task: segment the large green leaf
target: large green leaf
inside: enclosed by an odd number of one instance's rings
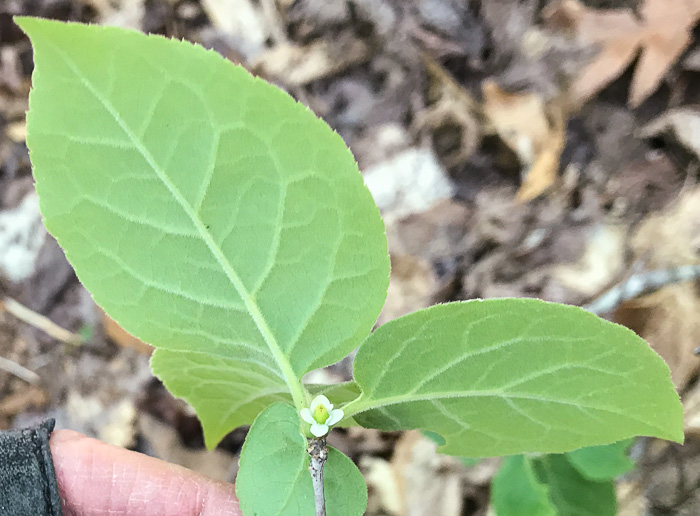
[[[570,463],[577,469],[580,474],[590,480],[597,481],[614,479],[633,469],[635,464],[628,456],[628,450],[633,443],[633,439],[627,439],[622,441],[606,445],[587,447],[572,451],[565,454]]]
[[[355,380],[363,392],[359,399],[344,407],[346,414],[365,426],[388,430],[419,428],[439,433],[447,440],[440,452],[475,457],[504,455],[526,452],[560,452],[595,444],[605,444],[636,435],[647,435],[682,441],[682,406],[670,380],[669,368],[647,343],[626,328],[601,319],[578,308],[528,299],[502,299],[443,304],[391,321],[374,332],[361,346],[354,363]]]
[[[254,420],[241,453],[239,474],[236,480],[236,490],[244,516],[252,515],[263,516],[288,516],[311,515],[315,513],[312,484],[309,469],[310,458],[306,451],[307,441],[300,433],[298,413],[290,404],[276,403],[265,410]],[[329,447],[329,455],[324,470],[324,484],[327,512],[328,516],[358,516],[364,513],[367,503],[367,490],[362,475],[352,461],[339,451]]]
[[[556,516],[557,512],[549,498],[549,491],[547,485],[540,483],[535,474],[530,459],[521,454],[505,458],[497,474],[493,480],[491,488],[491,502],[497,516]]]
[[[28,122],[28,141],[43,218],[95,300],[128,331],[156,347],[151,366],[172,392],[187,399],[197,409],[210,447],[230,428],[251,422],[264,405],[292,394],[297,407],[309,402],[299,380],[305,372],[337,361],[353,349],[369,332],[383,303],[388,282],[389,264],[382,220],[343,140],[308,110],[280,90],[256,78],[215,53],[189,43],[117,29],[22,18],[16,20],[31,38],[36,58]]]
[[[533,460],[533,465],[539,480],[548,485],[550,498],[557,510],[557,514],[568,516],[615,516],[617,509],[617,502],[614,483],[610,480],[596,482],[586,479],[570,463],[564,455],[549,455]]]

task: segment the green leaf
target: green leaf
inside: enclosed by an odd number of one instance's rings
[[[628,450],[633,443],[633,439],[627,439],[619,442],[606,445],[581,448],[567,453],[566,457],[569,461],[578,471],[582,475],[588,479],[596,481],[614,479],[635,468],[635,464],[628,456]]]
[[[323,394],[337,407],[341,405],[349,402],[359,397],[361,391],[358,385],[353,381],[346,382],[335,384],[313,384],[307,385],[310,394],[315,397],[316,395]]]
[[[385,298],[389,267],[383,223],[353,159],[341,138],[308,110],[279,89],[252,76],[215,53],[189,43],[113,28],[70,24],[22,17],[15,20],[32,39],[35,67],[27,124],[29,148],[44,221],[98,304],[126,330],[156,347],[151,367],[173,393],[193,404],[204,426],[206,442],[211,447],[231,428],[250,423],[264,406],[292,395],[297,408],[309,402],[299,379],[308,371],[335,362],[349,353],[370,332]]]
[[[277,403],[264,410],[254,421],[241,452],[240,468],[236,482],[236,492],[244,515],[271,516],[294,516],[315,514],[312,484],[309,469],[310,458],[306,451],[307,441],[300,433],[297,411],[289,404]],[[351,516],[364,514],[367,503],[367,490],[362,475],[352,461],[338,450],[329,447],[329,456],[324,468],[324,486],[328,516]]]
[[[522,455],[506,457],[497,474],[493,480],[491,488],[491,502],[497,516],[556,516],[557,513],[549,498],[548,487],[539,482],[534,472],[530,459]]]
[[[423,435],[431,440],[439,446],[445,445],[446,440],[439,434],[431,431],[423,430]],[[463,457],[457,457],[464,466],[468,468],[473,467],[480,463],[483,460],[479,458]]]
[[[345,413],[362,425],[383,430],[419,429],[436,431],[447,440],[440,452],[471,457],[495,456],[527,452],[562,452],[588,445],[605,444],[636,435],[646,435],[682,441],[682,407],[671,382],[668,367],[648,344],[628,329],[603,320],[578,308],[530,299],[500,299],[438,305],[395,320],[378,328],[361,346],[354,362],[354,377],[363,392],[359,399],[344,407]]]
[[[571,465],[564,455],[550,455],[533,460],[533,465],[540,481],[548,484],[550,498],[557,510],[557,514],[569,516],[615,516],[617,509],[617,503],[614,484],[612,480],[597,482],[586,479]]]

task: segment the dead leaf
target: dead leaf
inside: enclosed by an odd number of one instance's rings
[[[668,286],[650,295],[624,303],[615,312],[614,321],[631,329],[650,343],[653,348],[669,366],[673,383],[681,391],[700,368],[700,359],[693,354],[694,348],[700,345],[700,323],[697,319],[697,315],[700,311],[700,301],[693,282]]]
[[[216,449],[209,451],[202,449],[190,449],[182,441],[176,429],[169,425],[160,421],[147,413],[140,413],[138,419],[137,426],[140,434],[151,447],[151,451],[154,456],[168,462],[180,465],[205,475],[215,480],[231,482],[238,469],[238,461],[236,457],[220,449]]]
[[[616,492],[618,503],[617,516],[638,516],[644,514],[649,514],[648,502],[644,495],[642,482],[638,477],[631,480],[624,477],[616,482]]]
[[[140,353],[150,355],[153,351],[153,347],[128,333],[116,322],[107,315],[106,313],[102,312],[102,318],[105,334],[116,344],[120,346],[136,350]]]
[[[66,413],[72,426],[88,430],[89,435],[93,435],[103,441],[116,446],[125,447],[133,447],[136,436],[135,426],[137,415],[137,411],[132,400],[125,398],[110,402],[106,401],[96,392],[84,396],[77,390],[71,390],[67,395],[65,407]]]
[[[681,144],[700,158],[700,109],[696,108],[685,107],[668,111],[648,124],[640,131],[640,135],[646,137],[654,136],[671,130]]]
[[[495,131],[500,137],[517,155],[523,168],[521,172],[522,183],[517,195],[518,200],[526,202],[536,198],[547,190],[555,182],[559,166],[559,159],[565,143],[565,113],[556,100],[546,103],[539,94],[531,93],[513,93],[502,90],[494,81],[486,81],[482,86],[484,98],[483,111]]]
[[[235,49],[247,59],[253,59],[265,50],[265,41],[271,33],[262,9],[255,0],[201,0],[202,7],[214,27],[230,39]]]
[[[565,27],[584,43],[599,47],[599,53],[580,74],[572,86],[570,93],[572,103],[580,105],[620,75],[640,51],[641,53],[632,81],[628,103],[635,108],[655,91],[661,81],[675,61],[691,42],[691,32],[700,13],[700,0],[644,0],[640,9],[641,18],[637,18],[632,10],[627,8],[605,10],[588,8],[576,0],[564,0],[545,11],[545,17],[551,26]]]
[[[681,390],[700,368],[700,360],[693,353],[694,348],[700,344],[700,320],[697,316],[700,311],[700,299],[695,281],[665,287],[650,295],[624,303],[615,313],[615,321],[625,325],[647,340],[669,365],[674,383]],[[700,263],[700,258],[697,251],[700,247],[700,187],[686,193],[672,206],[663,213],[651,215],[641,223],[629,246],[637,257],[646,259],[648,269],[660,269]]]
[[[449,153],[441,158],[448,168],[464,164],[477,148],[481,140],[481,124],[478,105],[465,88],[461,85],[434,59],[427,54],[423,52],[423,60],[430,79],[428,97],[434,100],[425,109],[417,113],[414,123],[418,133],[429,131],[434,132],[438,129],[453,126],[459,131],[459,143],[456,149],[449,149]]]
[[[386,301],[378,320],[379,325],[422,308],[426,308],[435,302],[434,296],[440,284],[436,274],[428,262],[412,256],[391,254],[391,276]]]
[[[684,418],[684,432],[687,438],[691,435],[696,438],[700,437],[700,383],[696,383],[690,391],[684,394],[683,398]]]
[[[366,169],[363,175],[364,180],[381,212],[386,224],[413,214],[426,211],[441,201],[451,198],[454,194],[454,185],[435,155],[432,151],[418,148],[409,148],[389,160]]]
[[[37,386],[27,386],[27,387],[11,394],[4,396],[0,402],[0,416],[7,417],[12,417],[31,408],[41,408],[45,406],[49,400],[47,393],[41,388]]]
[[[394,478],[398,479],[398,491],[403,507],[402,514],[409,516],[436,514],[444,516],[460,516],[463,512],[462,487],[462,473],[464,469],[458,459],[436,453],[437,445],[415,430],[404,433],[397,443],[391,463]]]
[[[82,2],[87,4],[94,8],[97,12],[100,25],[107,25],[140,30],[142,21],[145,13],[145,4],[144,0],[82,0]]]
[[[556,265],[552,268],[552,278],[567,288],[572,290],[584,298],[590,298],[609,286],[625,268],[624,253],[627,235],[626,227],[621,225],[601,225],[592,231],[587,241],[585,252],[576,262]]]
[[[322,78],[330,76],[341,72],[349,67],[366,61],[370,55],[369,48],[365,42],[353,37],[347,37],[336,40],[332,43],[324,39],[318,39],[307,45],[298,45],[291,43],[282,43],[262,53],[255,62],[252,70],[255,74],[280,78],[289,86],[301,86]]]
[[[25,143],[27,134],[26,126],[26,122],[23,120],[14,122],[8,124],[5,129],[5,133],[8,138],[12,141],[16,143]]]
[[[391,257],[391,278],[386,302],[380,315],[378,323],[382,324],[390,320],[436,303],[446,301],[454,289],[458,273],[458,261],[463,252],[463,241],[467,230],[470,211],[462,204],[449,198],[437,203],[427,210],[409,215],[399,220],[388,219],[386,226],[388,246]]]
[[[404,514],[402,507],[402,501],[398,489],[398,481],[388,461],[381,458],[368,456],[364,456],[360,458],[359,466],[362,472],[368,487],[368,503],[366,514],[370,516],[377,515],[399,516]]]
[[[19,205],[13,209],[7,209],[0,212],[0,277],[4,277],[15,283],[27,280],[34,272],[39,253],[46,238],[46,233],[42,224],[37,195],[32,191],[24,197]]]

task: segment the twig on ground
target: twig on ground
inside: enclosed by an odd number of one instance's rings
[[[40,380],[39,375],[15,362],[0,356],[0,368],[8,373],[13,375],[31,384],[37,384]]]
[[[46,317],[33,311],[11,298],[6,297],[0,301],[0,310],[3,310],[30,325],[43,331],[53,338],[64,343],[72,345],[79,345],[83,343],[83,338],[59,326]]]
[[[311,458],[311,462],[309,468],[311,474],[314,494],[316,516],[326,516],[325,499],[323,477],[323,471],[324,465],[328,457],[328,450],[325,437],[311,439],[307,451]]]
[[[658,270],[635,274],[631,276],[621,283],[611,288],[591,302],[583,306],[584,309],[598,315],[608,313],[612,311],[624,302],[653,292],[667,285],[685,281],[695,280],[700,277],[700,265],[685,265],[677,268]]]

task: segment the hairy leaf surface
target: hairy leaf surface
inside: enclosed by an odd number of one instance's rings
[[[650,435],[682,442],[682,406],[670,380],[668,367],[646,342],[627,329],[601,319],[578,308],[530,299],[500,299],[443,304],[416,312],[383,325],[362,344],[354,363],[355,380],[362,390],[362,397],[343,408],[361,425],[386,430],[421,428],[439,433],[447,440],[439,452],[475,457],[506,455],[525,452],[561,452],[589,445],[610,443],[635,435]]]
[[[315,514],[313,492],[311,478],[308,470],[310,459],[306,450],[307,442],[300,432],[297,411],[290,404],[276,403],[265,410],[258,416],[252,425],[241,453],[240,468],[236,483],[236,490],[244,516],[252,515],[263,516],[294,516]],[[329,456],[324,469],[324,483],[327,511],[328,516],[358,516],[364,513],[367,503],[367,490],[361,473],[350,459],[336,449],[329,448]]]
[[[291,393],[297,406],[308,402],[298,380],[306,372],[342,359],[368,334],[385,299],[389,267],[384,228],[377,209],[343,140],[308,110],[279,89],[256,78],[215,53],[189,43],[118,29],[17,17],[18,24],[30,35],[36,56],[28,121],[28,141],[43,218],[95,300],[126,330],[156,347],[151,366],[172,392],[189,400],[203,422],[207,444],[212,447],[231,427],[250,423],[263,406]]]

